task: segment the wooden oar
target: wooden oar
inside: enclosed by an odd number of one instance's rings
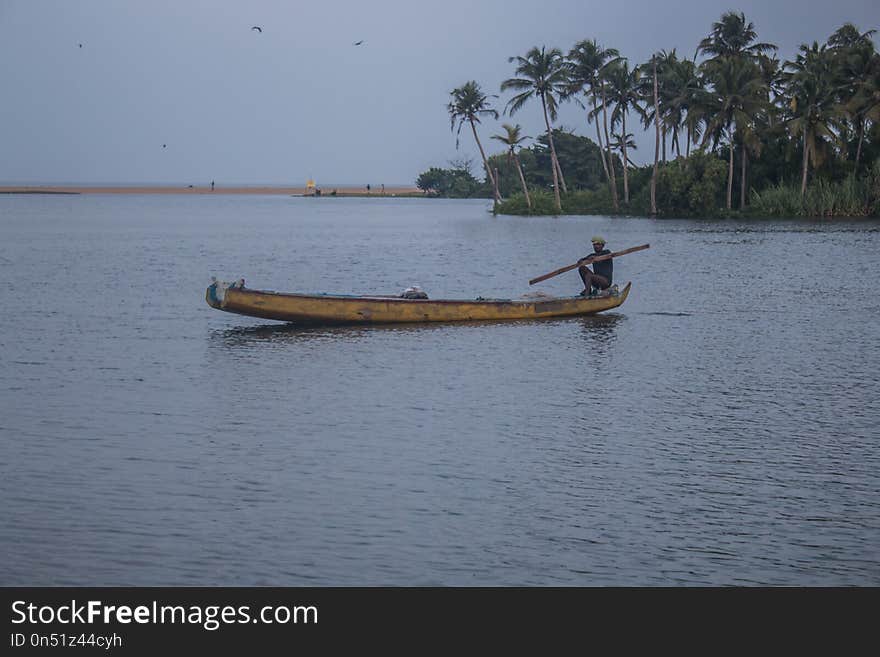
[[[551,272],[530,280],[529,283],[531,285],[548,279],[576,268],[582,265],[588,265],[595,262],[607,260],[627,254],[649,248],[650,244],[644,244],[608,254],[592,257],[585,258],[573,264],[561,268]]]

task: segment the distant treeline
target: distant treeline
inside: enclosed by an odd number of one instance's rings
[[[416,184],[429,194],[451,197],[494,197],[496,212],[512,214],[598,213],[712,217],[744,214],[759,216],[878,216],[880,208],[880,58],[873,41],[874,29],[864,33],[850,23],[839,28],[823,43],[802,44],[794,60],[779,62],[776,45],[759,42],[753,24],[741,13],[726,12],[697,47],[694,60],[679,57],[675,50],[657,52],[649,61],[633,66],[614,49],[601,47],[595,40],[580,41],[565,55],[558,49],[536,48],[509,60],[516,64],[515,76],[501,83],[501,91],[514,91],[503,111],[511,117],[532,99],[541,106],[546,130],[527,148],[521,126],[504,123],[492,138],[505,146],[504,152],[487,157],[477,129],[486,117],[499,119],[499,113],[476,81],[471,81],[452,91],[448,108],[453,129],[469,128],[480,152],[486,178],[477,180],[468,161],[422,172]],[[576,101],[595,130],[595,140],[554,128],[560,102]],[[654,135],[653,163],[634,167],[629,156],[636,147],[630,129],[634,120]]]

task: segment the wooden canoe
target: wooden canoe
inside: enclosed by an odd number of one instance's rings
[[[228,287],[218,280],[206,289],[206,302],[213,308],[243,315],[282,321],[315,324],[369,324],[495,320],[515,320],[590,315],[620,306],[627,298],[631,283],[614,295],[588,297],[552,297],[533,299],[489,299],[461,300],[408,299],[392,296],[355,296],[320,294],[304,294],[254,290],[240,286]]]

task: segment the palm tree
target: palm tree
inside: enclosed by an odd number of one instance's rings
[[[852,23],[847,23],[833,33],[827,42],[835,60],[835,67],[838,78],[840,111],[847,117],[857,136],[857,145],[855,157],[855,166],[858,170],[867,122],[880,111],[880,60],[871,37],[877,32],[873,29],[861,34]]]
[[[557,208],[561,213],[561,202],[559,190],[560,181],[566,194],[567,190],[558,160],[552,135],[551,120],[555,121],[557,117],[558,99],[562,97],[569,85],[568,70],[561,51],[556,48],[549,49],[533,47],[526,53],[525,57],[519,56],[509,58],[509,62],[517,62],[516,77],[505,80],[501,85],[502,92],[510,89],[520,92],[508,102],[506,109],[511,116],[517,111],[532,97],[538,97],[541,101],[551,153],[554,184],[554,191]]]
[[[680,80],[679,95],[672,100],[673,105],[681,108],[684,112],[682,123],[686,130],[686,149],[685,158],[690,155],[690,146],[699,142],[703,117],[701,111],[700,101],[705,95],[705,80],[700,74],[695,62],[690,60],[682,60],[678,68],[678,76]]]
[[[729,161],[726,205],[727,209],[732,209],[732,191],[734,154],[736,139],[739,133],[748,130],[760,113],[766,111],[769,105],[768,91],[759,67],[751,61],[728,57],[718,61],[712,69],[711,78],[713,86],[707,97],[708,118],[703,140],[704,145],[711,137],[715,146],[721,137],[727,136],[729,150]]]
[[[681,85],[678,89],[679,94],[670,101],[673,105],[682,107],[684,111],[683,124],[686,130],[686,149],[685,158],[689,157],[691,145],[696,145],[700,143],[704,125],[707,121],[707,110],[708,96],[707,87],[708,81],[694,61],[690,60],[684,60],[680,63],[678,75],[681,79]]]
[[[652,58],[658,68],[658,104],[661,121],[662,153],[664,165],[667,160],[667,147],[666,138],[668,134],[672,134],[672,145],[675,150],[678,145],[678,131],[681,124],[681,118],[676,111],[671,102],[676,82],[675,75],[679,62],[676,49],[670,51],[662,50]],[[641,81],[642,90],[646,101],[652,97],[653,77],[645,75]],[[651,99],[652,111],[653,113],[653,103]]]
[[[781,64],[778,58],[774,56],[760,55],[757,60],[759,66],[761,70],[761,74],[768,89],[772,96],[778,98],[784,94],[785,82]]]
[[[861,33],[855,25],[851,23],[845,23],[830,36],[827,42],[828,46],[835,49],[845,49],[854,47],[867,46],[873,48],[873,42],[871,38],[878,31],[874,29]]]
[[[521,136],[521,126],[518,124],[514,126],[505,123],[501,126],[506,131],[506,135],[492,135],[491,139],[496,139],[507,146],[507,155],[508,163],[513,162],[517,169],[529,210],[531,210],[531,201],[527,186],[524,177],[520,160],[516,149],[520,146],[521,143],[531,137],[525,136]]]
[[[630,109],[642,115],[644,111],[641,105],[640,83],[641,69],[637,66],[630,70],[626,60],[622,60],[607,69],[606,74],[609,89],[609,93],[604,104],[614,103],[614,108],[612,112],[612,130],[619,122],[622,126],[622,134],[626,134],[626,120]],[[627,145],[625,138],[621,143],[622,149],[624,185],[624,203],[629,204]]]
[[[609,73],[609,68],[618,65],[620,58],[617,58],[610,62],[600,71],[599,78],[599,105],[591,112],[591,116],[595,118],[598,125],[598,113],[602,111],[605,138],[612,196],[612,204],[615,211],[619,209],[618,191],[616,184],[616,175],[615,171],[614,160],[611,149],[608,116],[608,87],[607,80]]]
[[[681,157],[680,146],[680,130],[686,128],[686,156],[688,155],[693,132],[700,133],[699,125],[703,120],[699,110],[699,98],[704,90],[704,83],[694,62],[687,59],[679,59],[674,48],[671,52],[662,51],[652,59],[652,67],[655,58],[658,71],[658,101],[664,135],[671,134],[672,148],[676,157]],[[646,75],[643,82],[645,98],[652,96],[652,79]],[[646,119],[653,122],[654,104],[652,100],[652,107],[647,112]],[[664,157],[666,150],[664,142]]]
[[[852,70],[856,81],[853,92],[844,107],[844,111],[852,117],[857,127],[858,141],[855,157],[855,165],[857,170],[860,161],[866,126],[869,121],[874,124],[880,123],[880,54],[874,53],[868,58],[864,57],[866,51],[862,50],[853,58],[856,62]]]
[[[763,147],[763,143],[760,136],[760,132],[763,126],[759,127],[758,121],[753,121],[738,126],[738,131],[737,140],[740,146],[741,158],[740,187],[740,211],[745,209],[748,196],[748,190],[747,167],[750,153],[758,157],[761,153]]]
[[[451,92],[452,99],[447,106],[451,119],[451,124],[453,131],[458,121],[456,148],[458,148],[458,137],[465,122],[469,123],[482,158],[487,177],[493,189],[493,194],[495,203],[500,201],[497,182],[491,171],[486,156],[475,127],[480,121],[480,115],[487,115],[497,119],[499,113],[490,107],[488,97],[481,89],[478,83],[474,81],[470,81]]]
[[[706,129],[703,139],[704,144],[711,137],[715,146],[721,137],[726,135],[729,147],[729,156],[727,198],[727,209],[732,208],[732,192],[734,152],[737,141],[743,146],[743,177],[745,177],[746,143],[755,143],[750,134],[760,113],[769,111],[769,86],[765,78],[762,64],[768,53],[777,51],[775,44],[756,42],[757,36],[753,22],[748,22],[742,12],[728,12],[723,14],[720,21],[713,24],[711,32],[698,46],[697,52],[709,55],[708,59],[701,64],[701,68],[712,88],[708,95],[701,99],[702,110],[705,114]]]
[[[757,36],[753,22],[747,22],[743,13],[727,12],[722,16],[720,21],[713,23],[712,30],[708,36],[702,40],[696,52],[710,55],[709,61],[717,61],[729,57],[744,59],[755,59],[760,55],[768,52],[777,50],[777,46],[769,43],[755,43]]]
[[[822,163],[829,143],[836,140],[835,125],[839,109],[836,102],[836,89],[832,52],[824,45],[820,46],[815,42],[810,46],[802,44],[795,60],[786,62],[785,67],[788,71],[787,86],[791,116],[788,127],[794,136],[803,135],[803,152],[801,194],[805,195],[810,163],[815,168]]]
[[[571,96],[582,92],[592,105],[592,111],[587,113],[588,123],[595,120],[596,134],[603,167],[608,183],[612,185],[612,179],[602,140],[597,112],[598,102],[600,95],[601,75],[606,66],[620,57],[616,49],[604,49],[594,39],[580,41],[571,49],[568,55],[570,85],[566,95]]]
[[[651,75],[640,76],[639,91],[645,102],[645,107],[642,113],[642,121],[646,130],[653,123],[655,134],[654,160],[650,185],[651,215],[657,215],[656,196],[656,186],[660,153],[661,133],[661,119],[663,124],[663,158],[665,164],[666,154],[666,146],[665,139],[667,131],[671,131],[673,135],[673,146],[680,157],[680,149],[678,143],[678,130],[683,123],[686,106],[682,101],[676,102],[682,94],[677,74],[680,63],[674,48],[671,52],[661,51],[653,55],[650,61]],[[661,77],[663,92],[661,96]]]
[[[611,144],[613,149],[621,152],[622,153],[627,149],[637,150],[637,146],[635,142],[633,133],[626,133],[625,137],[620,133],[612,133],[613,140]],[[628,160],[629,165],[633,163]]]
[[[660,144],[659,113],[659,91],[658,76],[656,56],[652,57],[652,93],[655,133],[655,149],[650,188],[651,215],[655,217],[657,213],[656,194],[656,186],[658,171],[659,149]]]

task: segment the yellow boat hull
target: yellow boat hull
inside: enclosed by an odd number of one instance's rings
[[[215,283],[208,287],[205,300],[213,308],[243,315],[290,322],[317,324],[371,324],[497,320],[515,320],[590,315],[620,306],[627,298],[632,283],[627,284],[618,294],[602,297],[554,297],[530,300],[436,300],[373,296],[314,295],[253,290],[245,288],[229,288],[219,292]]]

